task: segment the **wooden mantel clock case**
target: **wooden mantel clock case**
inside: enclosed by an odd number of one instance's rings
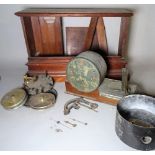
[[[107,62],[108,66],[108,72],[107,77],[117,79],[121,79],[121,69],[125,67],[127,63],[126,59],[127,51],[127,45],[128,33],[130,18],[133,14],[131,11],[123,9],[29,9],[21,11],[14,13],[20,17],[24,33],[28,54],[28,64],[27,62],[28,70],[28,75],[34,75],[44,73],[46,72],[53,77],[55,81],[65,81],[66,73],[66,66],[69,61],[75,56],[80,53],[88,50],[92,50],[100,53],[104,57]],[[118,51],[118,55],[113,56],[109,54],[106,35],[104,21],[104,17],[121,17],[120,33],[119,40]],[[90,22],[88,27],[66,27],[65,31],[66,35],[66,41],[63,40],[63,17],[90,17]],[[66,52],[64,49],[64,41],[66,45]]]

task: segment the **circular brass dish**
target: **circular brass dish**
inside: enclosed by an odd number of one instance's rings
[[[1,102],[2,106],[6,109],[12,109],[17,108],[25,104],[26,100],[27,100],[28,96],[25,91],[25,90],[21,88],[18,88],[14,89],[7,93],[2,97]]]
[[[31,108],[38,109],[43,109],[51,107],[55,104],[55,96],[53,94],[49,93],[42,93],[35,95],[31,96],[28,102],[28,104]]]

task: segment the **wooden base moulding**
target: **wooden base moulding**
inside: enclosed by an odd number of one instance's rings
[[[68,56],[69,57],[65,56],[67,57],[33,57],[29,58],[27,65],[28,67],[28,74],[31,75],[35,75],[45,73],[47,73],[54,78],[55,82],[64,82],[66,79],[66,71],[67,63],[74,57]],[[126,65],[126,61],[124,60],[119,56],[107,56],[107,60],[106,60],[108,65],[108,69],[107,76],[108,78],[119,79],[121,78],[121,69],[125,67]]]

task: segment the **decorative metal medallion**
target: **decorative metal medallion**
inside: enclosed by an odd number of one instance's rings
[[[29,98],[28,104],[31,108],[38,109],[43,109],[51,107],[55,104],[55,95],[54,95],[50,93],[39,93],[41,94],[34,95]]]
[[[75,59],[71,61],[68,65],[67,71],[67,75],[70,75],[67,78],[68,81],[76,88],[80,91],[87,92],[91,92],[91,91],[96,89],[100,82],[100,75],[99,71],[98,71],[93,63],[88,60],[87,60],[83,58],[75,58]]]
[[[3,96],[1,102],[2,106],[6,109],[14,109],[19,107],[23,105],[24,105],[27,100],[28,96],[25,91],[25,90],[21,88],[18,88],[14,89],[9,92]]]
[[[66,73],[68,82],[75,88],[80,91],[85,92],[91,92],[98,88],[101,83],[103,80],[106,73],[107,67],[105,62],[101,55],[100,55],[97,53],[91,51],[87,51],[82,53],[81,53],[68,63],[67,67],[67,71]]]

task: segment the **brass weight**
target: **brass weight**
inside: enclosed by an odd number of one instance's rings
[[[14,109],[19,107],[25,104],[27,100],[28,96],[24,89],[20,88],[16,88],[12,90],[7,93],[2,97],[1,102],[2,106],[6,109]]]
[[[31,108],[36,109],[44,109],[54,106],[55,102],[56,102],[55,100],[55,96],[53,94],[49,93],[42,93],[35,95],[31,96],[28,102],[28,104]]]

